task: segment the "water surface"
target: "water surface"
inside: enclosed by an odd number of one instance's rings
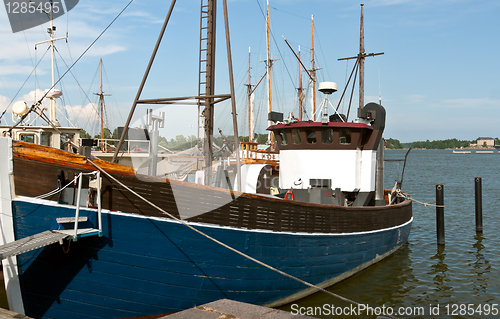
[[[403,190],[411,194],[414,199],[426,203],[435,203],[435,184],[444,184],[446,246],[439,248],[436,243],[436,209],[413,202],[414,221],[408,243],[399,251],[377,264],[329,289],[333,292],[360,303],[374,307],[392,307],[396,311],[401,307],[410,314],[396,317],[403,318],[500,318],[500,253],[499,245],[500,221],[498,217],[500,204],[500,154],[455,154],[450,150],[412,150],[409,154],[403,181]],[[475,233],[475,195],[474,178],[482,176],[484,233]],[[322,307],[326,304],[344,308],[349,305],[323,293],[318,293],[298,302],[296,307]],[[397,162],[385,162],[385,188],[392,188],[395,179],[400,179],[403,163]],[[337,316],[325,315],[325,310],[315,317],[326,318],[374,318],[377,316]],[[406,150],[385,152],[385,159],[403,158]],[[284,310],[292,311],[292,305],[287,305]],[[435,314],[438,310],[440,315],[431,315],[431,306]],[[492,315],[495,308],[498,312],[497,316]],[[327,305],[327,309],[336,309]]]

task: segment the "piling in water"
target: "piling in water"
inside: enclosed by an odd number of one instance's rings
[[[437,237],[437,244],[440,245],[444,245],[445,243],[445,236],[444,213],[444,187],[442,184],[438,184],[437,186],[436,184],[436,215]]]
[[[476,177],[475,180],[475,212],[476,228],[476,232],[482,232],[483,230],[482,213],[482,178],[480,177]]]

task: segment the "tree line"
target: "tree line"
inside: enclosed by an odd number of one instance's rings
[[[162,136],[159,137],[159,145],[164,147],[170,150],[175,151],[185,150],[190,148],[194,146],[198,143],[196,135],[191,135],[186,137],[182,135],[178,135],[174,138],[168,139]],[[110,129],[104,127],[103,132],[103,139],[119,139],[118,132],[117,128],[111,133]],[[87,132],[83,128],[80,131],[80,137],[84,139],[100,139],[101,137],[100,132],[93,136]],[[264,143],[267,141],[268,135],[266,134],[256,134],[255,138],[258,143]],[[216,145],[220,147],[224,146],[224,138],[221,136],[216,137],[214,136],[213,140]],[[230,135],[226,137],[226,138],[231,147],[234,143],[234,136]],[[241,141],[248,141],[248,136],[240,136],[239,139]]]
[[[389,138],[385,140],[387,149],[401,149],[405,148],[430,149],[466,148],[477,142],[476,140],[469,141],[465,140],[457,140],[456,138],[444,140],[424,141],[419,141],[408,143],[401,143],[398,139]],[[197,137],[193,135],[186,137],[182,135],[178,135],[174,138],[168,139],[164,137],[160,136],[158,144],[173,151],[184,150],[192,147],[197,144]],[[119,139],[118,132],[116,127],[112,133],[108,128],[104,128],[103,134],[105,139]],[[96,134],[92,137],[89,133],[82,129],[80,133],[81,138],[91,138],[100,139],[100,133]],[[264,143],[267,141],[268,135],[266,134],[256,134],[255,138],[258,143]],[[224,139],[221,135],[217,137],[214,137],[214,143],[221,147],[224,145]],[[230,145],[234,145],[234,136],[230,135],[226,137]],[[240,136],[238,140],[248,142],[248,136]],[[500,145],[500,139],[495,137],[495,145]],[[483,147],[485,145],[478,145],[479,147]]]
[[[408,143],[402,143],[396,139],[388,138],[390,139],[386,139],[387,144],[386,147],[388,149],[401,149],[405,148],[430,149],[441,149],[464,148],[471,147],[471,144],[476,144],[477,140],[468,141],[466,140],[457,140],[456,138],[444,140],[440,140],[428,141],[430,140],[423,141],[419,141]],[[495,145],[500,145],[500,140],[497,138],[495,138]],[[478,145],[478,147],[484,147],[487,145]]]

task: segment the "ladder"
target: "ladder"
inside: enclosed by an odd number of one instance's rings
[[[0,260],[4,259],[47,246],[58,242],[62,244],[64,239],[71,239],[76,242],[79,238],[90,236],[102,236],[101,198],[101,184],[100,171],[88,173],[80,173],[77,178],[78,179],[77,200],[75,212],[75,217],[66,217],[56,218],[59,229],[51,231],[49,230],[8,243],[0,246]],[[89,221],[88,217],[83,216],[79,216],[80,210],[80,200],[82,188],[82,180],[84,175],[96,175],[95,181],[97,190],[98,228],[88,227]]]
[[[212,77],[212,68],[214,67],[215,57],[215,17],[213,13],[215,10],[216,1],[212,0],[201,0],[200,23],[199,67],[198,96],[200,97],[214,94],[214,80]],[[204,128],[204,124],[200,124],[200,118],[206,117],[208,114],[201,114],[200,111],[202,105],[206,105],[207,100],[199,98],[198,101],[198,131]]]

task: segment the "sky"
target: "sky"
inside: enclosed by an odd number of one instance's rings
[[[387,112],[385,138],[394,138],[404,142],[448,139],[473,140],[479,137],[500,137],[495,113],[500,111],[500,64],[495,54],[500,51],[500,2],[496,0],[419,0],[365,0],[364,5],[366,53],[385,53],[365,60],[365,102],[381,100]],[[74,125],[94,134],[98,134],[97,108],[99,85],[99,59],[103,60],[104,69],[103,84],[106,97],[105,125],[112,129],[125,123],[171,1],[134,0],[61,81],[63,98],[58,100],[58,119],[64,125]],[[354,56],[359,52],[360,2],[347,0],[270,0],[271,40],[271,56],[275,61],[272,72],[273,111],[298,114],[298,62],[284,40],[284,36],[296,52],[300,45],[303,64],[311,69],[311,16],[314,16],[315,58],[319,81],[337,82],[338,90],[329,100],[336,107],[354,62],[338,61],[339,58]],[[193,96],[198,94],[198,77],[200,0],[178,0],[141,98],[152,98]],[[30,104],[51,86],[50,57],[46,43],[35,47],[35,43],[48,39],[46,24],[13,34],[5,9],[0,9],[0,115],[12,102],[23,100]],[[239,134],[248,136],[247,86],[248,80],[248,55],[250,47],[251,84],[255,85],[265,72],[265,64],[259,61],[266,59],[265,14],[266,3],[262,0],[228,0],[230,34]],[[105,1],[81,0],[70,12],[54,20],[57,30],[56,37],[68,36],[68,40],[56,41],[56,77],[63,74],[131,0]],[[150,106],[155,114],[165,111],[165,123],[159,134],[169,139],[179,135],[197,135],[197,107],[192,105],[170,105],[165,107]],[[218,4],[216,59],[216,94],[230,93],[222,8],[221,0]],[[267,108],[266,87],[263,81],[255,90],[255,125],[257,133],[265,133]],[[232,135],[231,103],[227,101],[216,105],[215,137],[219,128],[227,135]],[[132,126],[143,126],[147,106],[139,105],[136,110]],[[9,109],[0,120],[0,125],[13,124]],[[355,89],[349,120],[353,120],[358,99]],[[307,76],[303,71],[303,84],[310,100]],[[347,113],[349,99],[340,105],[340,111]],[[323,95],[317,92],[317,105],[323,100]]]

